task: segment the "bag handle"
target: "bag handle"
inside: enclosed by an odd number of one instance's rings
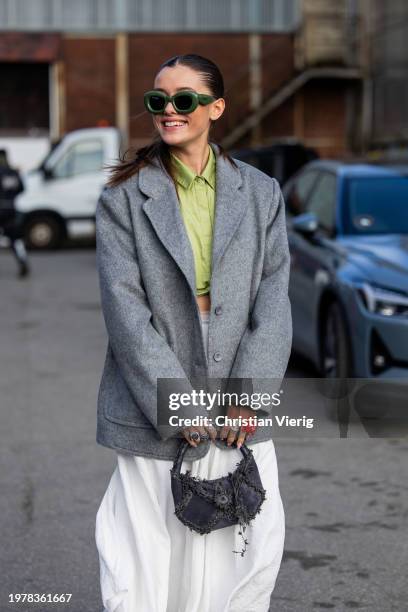
[[[190,445],[187,440],[182,440],[179,446],[177,455],[175,459],[172,471],[180,475],[182,463],[187,450]],[[245,459],[251,454],[251,450],[246,446],[245,441],[240,448],[240,450]]]

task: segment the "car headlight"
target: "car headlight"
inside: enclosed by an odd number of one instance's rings
[[[358,288],[358,292],[366,307],[370,312],[386,316],[408,316],[408,296],[396,291],[386,290],[363,282]]]

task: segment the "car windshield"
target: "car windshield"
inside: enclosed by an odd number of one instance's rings
[[[375,177],[353,178],[346,181],[344,216],[345,234],[369,234],[408,233],[408,177],[400,176],[392,176],[390,177]]]

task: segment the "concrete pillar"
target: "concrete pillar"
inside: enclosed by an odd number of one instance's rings
[[[66,96],[65,73],[64,63],[61,61],[56,61],[50,65],[49,78],[49,97],[50,135],[51,140],[55,140],[61,137],[66,132]]]
[[[125,33],[120,33],[116,35],[116,122],[117,126],[121,132],[123,146],[127,147],[129,140],[129,88],[128,65],[128,35]]]
[[[249,97],[250,111],[253,112],[257,110],[262,104],[262,65],[261,61],[262,57],[262,50],[261,46],[262,42],[261,35],[257,34],[249,34]],[[262,134],[261,125],[257,124],[251,131],[251,145],[254,146],[261,144],[262,140]]]

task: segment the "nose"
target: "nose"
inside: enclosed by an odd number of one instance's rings
[[[175,108],[174,107],[170,101],[169,101],[165,107],[163,111],[167,113],[176,112]]]

